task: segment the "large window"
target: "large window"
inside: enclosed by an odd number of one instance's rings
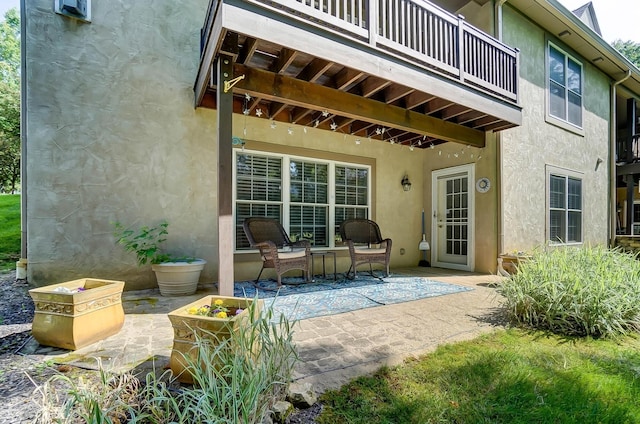
[[[548,113],[553,117],[571,124],[580,128],[582,127],[583,87],[582,74],[582,65],[571,57],[552,44],[549,44],[548,61],[548,82],[549,96]]]
[[[235,156],[235,198],[236,250],[248,249],[249,245],[242,227],[244,219],[251,216],[263,216],[277,219],[282,223],[292,240],[306,239],[310,241],[313,247],[331,248],[341,244],[338,229],[343,220],[356,217],[365,218],[369,216],[370,204],[370,168],[366,166],[339,162],[266,153],[236,151]]]
[[[576,176],[567,175],[551,172],[548,177],[549,209],[549,241],[552,243],[565,244],[582,242],[582,179]]]

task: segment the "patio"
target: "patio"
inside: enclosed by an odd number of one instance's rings
[[[295,328],[295,339],[301,359],[294,373],[295,380],[310,383],[318,393],[337,388],[355,377],[372,372],[381,366],[400,364],[405,358],[430,352],[443,343],[472,339],[482,333],[491,331],[501,324],[495,317],[499,300],[492,286],[502,277],[431,268],[392,269],[392,273],[426,277],[432,280],[464,286],[471,290],[408,302],[362,309],[344,313],[301,320]],[[141,371],[164,368],[168,363],[173,341],[173,332],[166,313],[215,292],[211,289],[200,289],[195,295],[180,297],[161,297],[156,289],[123,293],[123,303],[126,315],[124,326],[118,334],[84,348],[71,352],[60,349],[40,346],[33,339],[22,349],[22,353],[43,359],[91,369],[96,369],[96,357],[107,368],[123,371],[133,369]]]

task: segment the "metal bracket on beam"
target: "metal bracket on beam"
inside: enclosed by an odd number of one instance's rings
[[[237,84],[237,83],[245,78],[244,74],[233,79],[226,81],[224,81],[224,93],[226,93]]]

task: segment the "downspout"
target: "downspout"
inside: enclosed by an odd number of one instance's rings
[[[27,109],[26,104],[27,100],[26,89],[26,77],[27,73],[26,66],[26,43],[27,37],[21,37],[20,43],[21,45],[21,93],[20,97],[21,101],[20,132],[21,149],[20,168],[20,178],[21,192],[20,196],[21,202],[21,252],[20,259],[16,265],[16,279],[27,279],[27,180],[27,138],[26,134],[27,122]],[[20,18],[21,34],[26,34],[26,0],[20,0]]]
[[[611,121],[610,125],[609,156],[609,180],[610,184],[609,195],[609,226],[610,234],[609,247],[613,247],[615,243],[617,226],[617,207],[616,202],[617,194],[616,179],[617,181],[616,164],[616,139],[617,133],[616,92],[616,87],[631,76],[631,69],[628,69],[626,76],[612,84],[610,103],[610,111]]]
[[[497,224],[498,233],[497,248],[497,254],[500,255],[504,253],[504,226],[503,203],[502,177],[503,169],[502,159],[503,157],[503,143],[500,131],[495,134],[496,140],[496,168],[497,212],[498,221]],[[503,40],[503,33],[502,29],[503,25],[503,20],[502,7],[506,0],[494,0],[494,33],[496,38],[501,41]],[[502,266],[499,262],[499,268]]]

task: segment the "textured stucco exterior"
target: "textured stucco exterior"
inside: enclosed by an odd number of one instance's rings
[[[546,61],[545,50],[549,39],[571,53],[560,40],[552,38],[536,25],[506,5],[504,11],[504,42],[520,50],[520,92],[523,109],[523,125],[501,132],[501,148],[503,224],[503,253],[518,251],[527,251],[547,244],[547,212],[546,167],[552,166],[581,174],[583,192],[583,244],[606,244],[608,239],[608,181],[609,79],[591,65],[588,60],[574,54],[582,62],[584,75],[583,116],[583,131],[572,131],[546,121]],[[598,158],[603,162],[597,167]]]
[[[128,290],[156,285],[149,267],[137,268],[134,256],[113,243],[112,224],[115,220],[133,226],[154,224],[165,218],[170,222],[167,250],[203,258],[208,261],[200,280],[205,283],[217,280],[217,166],[216,111],[193,107],[193,88],[199,60],[200,30],[209,1],[177,2],[92,2],[92,23],[81,23],[53,13],[51,1],[40,0],[26,3],[27,141],[27,175],[28,278],[33,285],[44,285],[81,277],[95,277],[126,280]],[[294,146],[307,154],[334,152],[355,157],[365,156],[374,162],[375,214],[384,236],[393,238],[392,266],[409,266],[418,264],[423,184],[420,177],[424,152],[386,143],[363,141],[358,145],[352,136],[296,126],[292,136],[282,124],[272,130],[267,119],[234,115],[235,134],[241,134],[246,125],[246,148],[252,147],[252,140],[284,146]],[[257,255],[236,254],[235,279],[254,278],[259,268]],[[406,171],[414,185],[412,191],[403,193],[400,182]],[[338,260],[341,271],[349,267],[343,253]]]
[[[194,108],[193,86],[199,62],[200,30],[209,1],[178,2],[92,2],[92,23],[83,23],[55,14],[49,0],[26,1],[25,47],[26,127],[26,204],[28,279],[37,286],[86,277],[126,280],[126,290],[156,286],[150,267],[137,268],[134,256],[114,244],[113,221],[132,226],[155,224],[165,218],[170,222],[167,250],[208,260],[200,281],[205,285],[218,280],[217,156],[216,110]],[[607,242],[609,80],[584,59],[584,131],[574,132],[545,121],[545,50],[548,34],[505,4],[504,9],[504,42],[520,49],[520,85],[524,125],[495,134],[487,133],[484,149],[454,143],[441,144],[432,149],[417,149],[354,137],[346,134],[278,123],[274,129],[265,117],[233,115],[233,131],[247,142],[244,149],[279,152],[372,165],[373,217],[379,224],[385,237],[393,238],[392,267],[416,266],[421,258],[417,247],[421,237],[421,210],[426,210],[427,239],[431,240],[432,172],[473,162],[475,179],[486,177],[492,182],[488,193],[475,192],[474,267],[477,272],[495,272],[497,254],[519,250],[529,250],[546,242],[546,166],[554,166],[583,175],[583,226],[585,243]],[[256,253],[235,253],[234,279],[254,278],[261,265]],[[478,6],[469,20],[490,32],[493,9]],[[350,263],[344,250],[338,250],[338,269],[345,272]],[[412,182],[412,190],[404,193],[399,182],[406,173]],[[604,162],[596,169],[597,157]]]

